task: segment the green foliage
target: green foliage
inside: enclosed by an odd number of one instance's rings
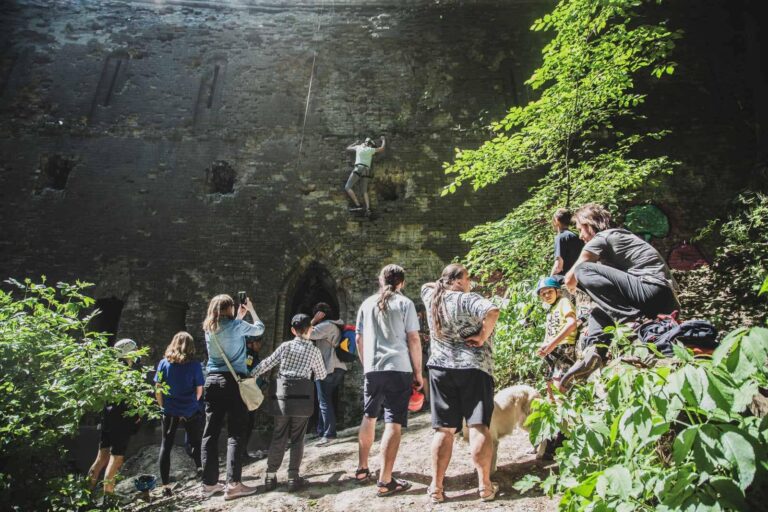
[[[559,406],[546,401],[537,401],[529,418],[531,440],[538,442],[560,429],[568,438],[555,455],[561,469],[556,483],[547,490],[561,494],[560,510],[758,510],[768,497],[768,417],[760,418],[745,413],[758,389],[768,387],[768,328],[739,329],[730,333],[710,359],[696,359],[685,349],[679,350],[669,366],[639,368],[623,363],[613,364],[604,370],[598,382],[577,387]],[[521,488],[530,487],[533,481],[520,483]]]
[[[713,238],[720,242],[712,266],[685,273],[679,277],[682,287],[681,302],[688,315],[710,318],[718,327],[732,329],[740,325],[761,325],[768,321],[768,297],[760,293],[761,289],[768,290],[767,283],[760,287],[761,280],[768,272],[768,196],[760,193],[744,193],[737,198],[734,205],[734,211],[725,222],[719,219],[710,222],[699,234],[699,238]]]
[[[664,137],[665,131],[629,134],[624,131],[638,115],[634,110],[645,101],[645,95],[636,91],[635,76],[643,70],[657,77],[674,72],[675,63],[667,60],[678,34],[667,29],[664,23],[642,23],[639,13],[646,3],[640,0],[614,0],[607,2],[588,0],[563,0],[548,14],[534,23],[532,31],[554,31],[554,37],[542,50],[543,62],[526,83],[540,93],[540,97],[524,106],[512,107],[505,118],[492,124],[493,138],[476,149],[457,149],[454,162],[444,164],[445,170],[454,180],[444,188],[443,194],[451,193],[464,183],[471,183],[475,190],[496,183],[509,174],[545,170],[545,175],[531,191],[531,197],[503,219],[476,227],[463,237],[473,245],[467,261],[475,273],[488,275],[500,269],[509,282],[543,273],[549,263],[545,259],[551,239],[549,221],[555,207],[600,202],[615,211],[620,203],[632,199],[640,187],[652,185],[658,176],[671,172],[676,163],[664,157],[639,158],[634,150],[639,143]]]
[[[95,301],[81,293],[87,284],[78,282],[74,285],[59,283],[54,287],[46,286],[44,278],[42,283],[7,281],[14,289],[14,293],[0,290],[0,490],[3,494],[3,501],[23,509],[76,509],[84,498],[82,487],[72,478],[65,475],[62,440],[75,434],[85,413],[97,413],[108,403],[127,402],[131,413],[149,417],[158,416],[157,408],[152,399],[152,387],[145,381],[143,372],[132,369],[120,360],[116,350],[108,346],[106,333],[89,332],[88,323],[97,312],[85,315]],[[44,492],[28,493],[29,489],[49,490],[48,495]],[[137,358],[145,351],[136,351]]]
[[[544,338],[544,328],[545,314],[540,301],[532,292],[536,283],[532,281],[523,281],[510,287],[506,292],[507,304],[501,311],[494,337],[494,360],[495,364],[494,375],[499,389],[513,383],[528,382],[539,388],[543,383],[543,359],[534,355]]]

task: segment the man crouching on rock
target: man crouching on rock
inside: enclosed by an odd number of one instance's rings
[[[423,385],[418,318],[414,303],[401,293],[404,283],[404,271],[402,267],[392,264],[384,267],[379,275],[380,291],[365,300],[358,311],[356,329],[358,353],[364,368],[364,415],[359,432],[359,462],[355,477],[358,483],[367,483],[371,474],[368,464],[369,453],[374,440],[376,420],[383,405],[385,426],[381,442],[381,468],[377,484],[377,496],[382,497],[405,491],[411,487],[411,483],[393,477],[392,472],[399,447],[402,427],[407,426],[408,406],[412,388],[421,389]]]

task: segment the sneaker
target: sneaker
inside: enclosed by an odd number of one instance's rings
[[[201,493],[203,499],[205,499],[221,493],[225,490],[224,486],[220,483],[215,484],[211,485],[202,484]]]
[[[224,500],[231,500],[255,494],[257,491],[257,487],[253,487],[247,486],[241,482],[234,484],[229,484],[226,489],[224,495]]]
[[[276,489],[278,484],[276,476],[271,477],[269,476],[265,476],[264,487],[265,485],[265,491],[271,491]]]
[[[364,210],[365,209],[361,206],[352,206],[348,208],[349,213],[350,212],[360,212]]]
[[[295,492],[307,486],[310,483],[305,478],[298,476],[297,477],[288,479],[288,492]]]
[[[317,443],[318,446],[323,446],[327,445],[336,439],[335,437],[322,437]]]

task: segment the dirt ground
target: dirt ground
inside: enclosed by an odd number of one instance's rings
[[[426,489],[430,481],[430,443],[432,434],[429,412],[411,416],[409,428],[404,432],[395,468],[395,475],[414,483],[407,492],[384,498],[375,497],[375,485],[359,485],[352,479],[357,461],[357,445],[356,428],[341,432],[338,440],[326,446],[317,446],[316,440],[307,442],[301,473],[311,482],[308,487],[295,494],[288,493],[285,485],[288,453],[278,474],[278,490],[264,493],[262,487],[267,460],[259,460],[243,467],[243,483],[262,488],[256,495],[226,502],[219,495],[202,501],[198,494],[200,483],[194,473],[194,466],[181,448],[174,448],[171,475],[176,484],[173,498],[162,498],[158,489],[150,494],[150,502],[142,501],[133,488],[132,477],[142,473],[157,474],[157,447],[147,447],[127,461],[123,473],[127,478],[118,485],[118,492],[130,503],[125,510],[146,511],[196,510],[201,511],[308,511],[318,512],[343,511],[388,511],[437,510],[525,511],[540,512],[556,510],[557,500],[531,492],[521,496],[511,485],[527,473],[532,472],[544,477],[552,467],[535,460],[526,432],[518,432],[502,440],[499,450],[498,471],[492,479],[500,484],[501,491],[495,502],[483,503],[477,499],[477,481],[470,459],[468,444],[457,438],[445,485],[447,501],[439,505],[430,505],[426,496]],[[379,468],[378,452],[381,428],[379,424],[371,456],[372,472]]]

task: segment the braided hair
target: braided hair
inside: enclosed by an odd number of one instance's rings
[[[403,268],[395,264],[391,264],[384,267],[381,271],[379,275],[380,290],[379,292],[378,309],[383,312],[388,310],[388,303],[390,299],[396,292],[398,285],[404,282],[405,272]]]
[[[453,263],[445,267],[440,278],[436,282],[431,284],[433,288],[433,295],[431,301],[429,313],[432,321],[432,325],[436,335],[441,335],[441,329],[442,325],[441,318],[441,312],[444,308],[443,300],[445,292],[451,289],[452,285],[467,274],[466,268],[462,265],[457,263]]]

